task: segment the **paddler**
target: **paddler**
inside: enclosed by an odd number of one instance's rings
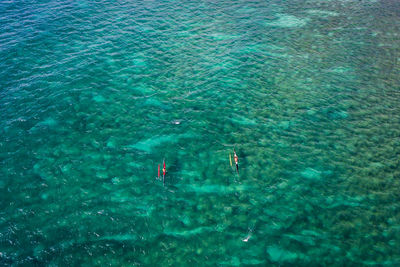
[[[238,171],[238,157],[234,148],[234,160],[236,167],[237,173]]]
[[[166,168],[165,159],[163,162],[163,170],[162,168],[163,174],[163,183],[165,186],[165,178],[166,172]]]

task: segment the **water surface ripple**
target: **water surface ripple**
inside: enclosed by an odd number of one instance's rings
[[[184,0],[138,1],[70,1],[8,0],[0,4],[0,265],[122,266],[217,265],[237,266],[350,265],[400,266],[400,138],[400,3],[394,0],[346,0],[188,1]],[[165,186],[157,178],[157,165],[166,159],[168,173]],[[229,165],[229,154],[234,148],[238,152],[240,167],[239,176]]]

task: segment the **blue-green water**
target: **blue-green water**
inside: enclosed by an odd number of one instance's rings
[[[100,266],[109,265],[141,266],[224,265],[230,266],[273,265],[400,266],[400,3],[396,0],[348,0],[184,1],[0,1],[0,265]],[[165,157],[167,165],[166,185],[156,179],[158,166]],[[239,176],[229,165],[229,155],[235,147],[239,157]]]

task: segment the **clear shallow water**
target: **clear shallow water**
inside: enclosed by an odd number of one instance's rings
[[[400,86],[400,4],[396,1],[104,1],[7,1],[0,2],[0,262],[4,265],[214,265],[380,265],[395,266],[400,264],[400,173],[399,160],[400,110],[399,106]],[[229,165],[229,154],[235,146],[240,159],[240,176],[236,175]],[[156,179],[156,168],[166,158],[168,172],[166,186]]]

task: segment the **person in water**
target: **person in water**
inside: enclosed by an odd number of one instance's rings
[[[235,150],[234,151],[234,160],[236,167],[238,173],[238,157]]]
[[[163,162],[163,170],[162,168],[163,176],[163,185],[165,185],[165,178],[166,172],[166,168],[165,159]]]

